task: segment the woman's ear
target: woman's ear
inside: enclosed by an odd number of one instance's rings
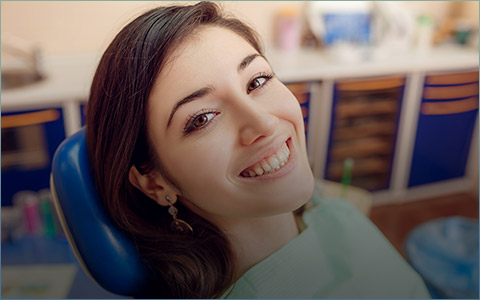
[[[166,199],[167,196],[173,197],[171,196],[177,194],[170,190],[169,185],[165,180],[160,174],[154,174],[150,173],[146,174],[141,174],[138,170],[135,165],[132,165],[129,172],[129,179],[130,183],[142,192],[147,196],[152,199],[160,205],[164,206],[168,206],[169,204]]]

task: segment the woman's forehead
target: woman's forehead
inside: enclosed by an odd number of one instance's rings
[[[184,67],[188,69],[198,65],[202,65],[209,62],[221,60],[222,63],[227,63],[230,59],[234,61],[247,52],[257,52],[251,44],[241,36],[232,30],[217,26],[202,26],[196,30],[185,38],[176,48],[172,50],[162,71],[167,73],[174,68]]]

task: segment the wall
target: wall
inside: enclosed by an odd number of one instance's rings
[[[103,50],[115,35],[126,22],[150,8],[175,2],[172,1],[43,1],[1,1],[1,28],[2,40],[6,33],[11,33],[24,39],[36,42],[49,54],[62,54],[79,53]],[[273,22],[276,11],[287,6],[300,10],[309,4],[304,1],[226,1],[221,3],[226,9],[255,27],[267,43],[271,43],[273,39]],[[403,2],[401,3],[415,14],[429,13],[436,19],[440,19],[451,14],[453,2],[457,6],[454,11],[469,18],[476,19],[478,25],[478,2],[420,1],[418,2]]]
[[[119,30],[131,19],[150,8],[176,2],[142,1],[79,1],[75,2],[51,1],[39,1],[5,2],[1,1],[1,32],[3,37],[5,33],[11,33],[24,39],[36,42],[44,48],[48,54],[62,54],[76,52],[86,52],[103,50]],[[231,1],[221,3],[227,10],[255,27],[267,42],[272,40],[272,21],[276,10],[286,5],[296,7],[301,7],[305,4],[301,1],[297,2],[260,1],[255,2]],[[181,2],[185,4],[189,2]]]

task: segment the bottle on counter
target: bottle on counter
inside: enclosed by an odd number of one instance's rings
[[[39,198],[36,192],[30,191],[21,191],[16,193],[13,197],[13,206],[18,208],[22,212],[23,218],[23,226],[25,233],[33,235],[40,235],[42,232],[42,223],[40,214],[39,203]]]
[[[435,26],[434,20],[431,16],[425,15],[421,15],[418,19],[417,26],[416,45],[416,49],[419,54],[427,54],[431,49],[433,45],[434,31],[434,24]]]

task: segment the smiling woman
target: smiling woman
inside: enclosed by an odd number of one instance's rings
[[[416,275],[368,221],[352,207],[341,201],[317,200],[323,204],[305,213],[303,218],[293,213],[312,199],[314,180],[307,160],[302,112],[296,98],[275,76],[263,52],[255,32],[237,19],[222,15],[216,5],[208,2],[201,2],[195,5],[161,7],[147,12],[133,21],[120,31],[103,55],[92,83],[87,116],[87,144],[98,189],[110,214],[123,230],[131,235],[143,259],[152,270],[152,289],[145,292],[146,297],[191,298],[208,298],[225,296],[247,298],[391,297],[426,297],[423,286]],[[373,276],[361,276],[361,269],[367,273],[365,262],[376,268]],[[396,280],[395,285],[384,287],[388,280]],[[358,237],[370,239],[364,244]],[[380,279],[384,286],[375,288]],[[375,251],[381,251],[381,255],[371,255]]]

